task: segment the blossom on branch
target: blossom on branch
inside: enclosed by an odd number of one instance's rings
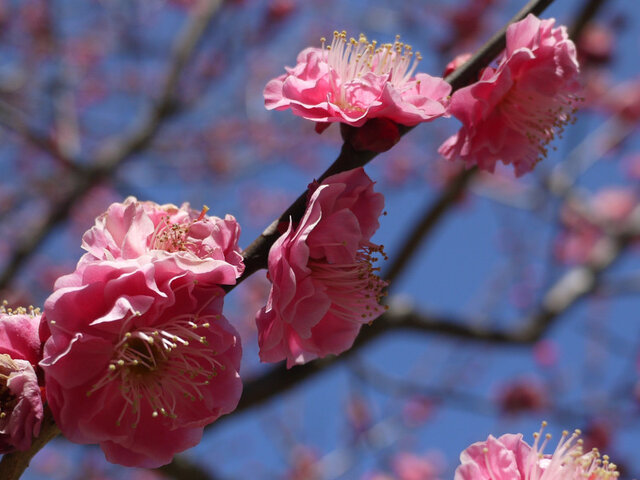
[[[562,208],[560,217],[561,228],[554,244],[554,254],[556,258],[567,264],[579,264],[587,261],[597,245],[609,229],[619,229],[623,227],[634,209],[638,204],[638,197],[636,191],[630,187],[607,187],[584,199],[569,198]]]
[[[264,92],[266,108],[280,110],[290,109],[294,114],[320,123],[315,127],[320,133],[332,122],[340,122],[359,127],[371,118],[386,118],[403,125],[411,126],[438,118],[446,113],[445,107],[451,88],[443,79],[420,73],[413,75],[421,57],[419,53],[413,54],[411,46],[400,42],[398,36],[394,43],[378,45],[376,41],[369,42],[362,33],[358,40],[352,38],[348,40],[345,32],[335,32],[331,45],[325,46],[325,39],[322,39],[322,48],[309,47],[299,53],[296,67],[287,68],[287,73],[272,80],[266,85]]]
[[[38,335],[38,326],[40,322],[40,310],[20,308],[8,309],[4,303],[0,308],[0,454],[9,453],[16,450],[24,451],[29,449],[34,438],[39,435],[43,414],[43,404],[36,371],[41,346]]]
[[[525,19],[509,26],[506,35],[506,49],[499,60],[497,68],[487,67],[482,73],[479,81],[457,91],[452,95],[449,112],[462,122],[462,128],[440,146],[439,153],[449,160],[461,159],[470,167],[476,165],[481,169],[493,172],[498,161],[513,165],[517,176],[531,171],[540,160],[547,155],[547,146],[573,119],[577,101],[579,67],[574,43],[570,40],[564,26],[554,28],[555,19],[541,20],[530,14]]]
[[[372,321],[385,310],[379,303],[386,283],[377,276],[377,269],[372,264],[378,259],[373,256],[382,252],[382,247],[371,243],[370,239],[379,226],[378,219],[384,207],[384,195],[373,191],[373,183],[362,167],[328,177],[321,184],[315,183],[310,186],[305,214],[297,226],[290,222],[286,231],[273,245],[269,254],[269,276],[272,286],[267,305],[258,312],[256,319],[259,335],[260,357],[263,362],[274,362],[286,359],[288,368],[330,354],[338,354],[350,348],[362,325]]]
[[[205,215],[208,210],[205,206],[201,212],[191,209],[186,203],[179,207],[171,204],[159,205],[153,202],[139,202],[133,197],[128,197],[123,203],[113,203],[105,213],[97,218],[94,226],[84,234],[82,246],[89,254],[82,261],[125,259],[133,259],[149,254],[156,258],[173,258],[183,269],[203,273],[207,269],[210,273],[210,281],[219,284],[234,284],[236,278],[240,276],[244,270],[243,259],[237,243],[240,233],[240,227],[233,216],[227,214],[224,219]]]
[[[47,399],[57,424],[68,439],[78,443],[99,443],[109,461],[127,466],[156,467],[170,462],[174,454],[199,444],[204,426],[236,408],[242,387],[238,373],[242,348],[236,332],[222,315],[224,291],[218,286],[203,287],[182,272],[174,271],[163,262],[139,264],[133,260],[90,262],[75,278],[77,285],[57,289],[45,302],[44,319],[52,336],[46,341],[41,365],[45,372]]]
[[[187,206],[159,205],[130,198],[122,204],[114,203],[83,238],[83,246],[88,252],[80,259],[76,271],[57,280],[54,293],[46,300],[40,335],[46,341],[41,365],[45,373],[47,399],[57,424],[68,439],[78,443],[99,443],[109,461],[127,466],[156,467],[170,462],[174,454],[199,444],[203,427],[236,408],[242,388],[239,373],[241,350],[238,334],[222,315],[224,291],[219,284],[233,284],[244,268],[237,244],[239,228],[232,216],[223,220],[190,210]]]
[[[474,443],[460,454],[461,465],[456,469],[454,480],[580,480],[584,479],[595,480],[610,480],[619,476],[616,465],[609,462],[608,456],[601,457],[596,448],[588,452],[583,452],[582,442],[579,438],[580,433],[577,429],[571,436],[565,430],[553,454],[543,453],[552,436],[548,434],[542,440],[542,430],[534,435],[534,445],[530,446],[522,440],[522,434],[506,434],[496,438],[490,435],[486,441]]]

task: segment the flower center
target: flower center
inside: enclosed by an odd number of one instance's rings
[[[209,347],[205,336],[201,335],[203,329],[209,329],[210,323],[206,320],[217,320],[219,315],[192,315],[182,315],[156,327],[145,327],[126,332],[115,346],[114,355],[105,372],[87,393],[87,397],[112,382],[117,382],[119,391],[125,403],[116,423],[118,427],[128,410],[136,417],[131,426],[135,428],[139,422],[144,401],[150,406],[154,418],[160,416],[175,419],[178,405],[186,399],[192,401],[204,398],[200,388],[209,384],[209,380],[226,367],[215,359],[216,352]]]
[[[620,477],[615,464],[610,462],[607,455],[601,456],[598,450],[594,449],[587,453],[583,452],[583,441],[579,438],[581,431],[576,429],[571,435],[565,430],[553,454],[544,455],[544,450],[551,438],[551,434],[545,434],[543,443],[539,445],[542,433],[547,424],[543,422],[541,430],[534,434],[534,444],[526,460],[525,480],[548,480],[560,478],[571,480],[610,480]]]
[[[0,305],[0,314],[11,315],[24,315],[37,316],[42,314],[40,308],[36,308],[31,305],[27,307],[21,307],[21,306],[13,308],[8,307],[8,301],[4,299]]]
[[[150,242],[150,248],[160,250],[164,250],[171,253],[176,252],[191,251],[195,254],[202,245],[192,240],[189,235],[190,229],[194,223],[205,220],[205,215],[209,208],[204,206],[198,218],[185,223],[176,223],[172,222],[169,215],[166,215],[157,226]]]
[[[378,46],[376,41],[369,42],[365,35],[361,34],[358,40],[351,38],[347,41],[346,31],[339,32],[334,31],[332,44],[325,47],[326,39],[321,37],[322,48],[326,52],[326,60],[328,64],[337,74],[340,84],[334,86],[338,89],[340,98],[333,100],[337,102],[345,102],[345,85],[367,73],[372,72],[378,75],[388,75],[388,82],[398,88],[403,87],[413,75],[418,63],[422,58],[419,52],[413,53],[410,45],[400,42],[400,37],[396,36],[395,42]]]
[[[376,274],[381,269],[372,265],[379,260],[375,255],[379,254],[385,259],[387,258],[382,246],[370,243],[360,247],[352,263],[338,264],[327,263],[326,259],[311,259],[308,264],[314,278],[322,282],[327,289],[327,293],[332,301],[330,309],[331,313],[344,320],[360,324],[368,321],[372,321],[389,308],[379,304],[385,295],[384,290],[388,284]]]
[[[573,94],[560,91],[556,95],[551,96],[529,89],[518,88],[517,83],[502,100],[498,107],[501,116],[511,128],[524,134],[529,141],[529,145],[524,156],[528,159],[530,164],[534,165],[548,155],[547,145],[557,136],[561,139],[566,125],[575,122],[576,105],[583,99]]]

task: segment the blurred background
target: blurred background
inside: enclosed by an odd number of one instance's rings
[[[286,371],[283,366],[259,364],[254,317],[270,290],[262,270],[227,295],[225,314],[242,335],[245,393],[239,410],[208,427],[202,443],[159,471],[127,469],[109,464],[96,446],[75,446],[59,437],[35,457],[24,479],[112,479],[425,480],[453,478],[460,451],[488,435],[522,431],[529,442],[543,419],[556,440],[563,429],[582,428],[587,448],[598,447],[619,464],[622,478],[640,478],[640,268],[637,237],[640,227],[628,219],[640,197],[640,70],[640,4],[626,0],[557,0],[542,16],[568,26],[578,46],[583,68],[584,102],[576,120],[532,174],[516,180],[509,168],[464,178],[459,166],[438,158],[437,147],[460,126],[454,118],[419,126],[366,167],[388,203],[374,242],[384,244],[389,258],[382,270],[394,277],[389,296],[390,312],[363,330],[350,354]],[[342,143],[337,125],[318,135],[313,124],[287,112],[266,112],[261,94],[266,82],[294,64],[298,52],[340,29],[388,43],[398,34],[424,56],[417,70],[439,76],[458,53],[473,52],[525,4],[524,0],[25,0],[0,0],[0,296],[13,305],[42,305],[58,276],[72,271],[81,253],[80,236],[109,204],[133,194],[141,200],[211,207],[211,215],[234,214],[242,226],[241,246],[246,246],[335,160]]]

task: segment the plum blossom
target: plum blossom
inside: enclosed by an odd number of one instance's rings
[[[583,452],[582,442],[579,438],[580,431],[576,430],[572,435],[565,431],[553,453],[548,454],[543,452],[552,437],[547,433],[542,441],[542,430],[534,435],[534,443],[532,447],[522,440],[522,434],[506,434],[496,438],[490,435],[486,441],[474,443],[460,454],[461,463],[456,470],[454,480],[580,480],[584,479],[595,480],[610,480],[619,476],[616,465],[610,462],[608,456],[601,456],[596,448],[587,453]],[[544,421],[543,428],[547,425]]]
[[[462,122],[462,129],[442,144],[439,153],[449,160],[462,159],[468,167],[477,165],[481,169],[493,172],[498,161],[513,165],[517,176],[531,171],[540,160],[547,155],[547,146],[573,118],[577,101],[579,67],[574,43],[570,40],[564,26],[554,28],[555,19],[541,20],[530,14],[523,20],[510,25],[506,34],[506,49],[500,59],[497,68],[487,67],[483,72],[478,82],[456,91],[452,96],[449,112]]]
[[[584,203],[580,201],[568,201],[562,210],[561,215],[562,229],[555,241],[554,248],[554,254],[560,260],[568,264],[583,263],[588,259],[598,242],[603,236],[607,228],[619,228],[623,225],[638,203],[637,194],[633,188],[625,187],[608,187],[597,192]]]
[[[45,372],[47,400],[58,425],[65,436],[76,443],[99,443],[109,461],[127,466],[156,467],[170,462],[174,454],[196,445],[200,440],[204,426],[236,408],[242,387],[239,375],[241,348],[238,334],[222,315],[224,292],[220,284],[233,284],[244,268],[237,243],[239,227],[231,215],[221,220],[187,208],[138,201],[131,196],[123,203],[114,203],[83,237],[83,247],[87,252],[80,260],[75,272],[57,279],[54,293],[46,300],[40,334],[44,344],[44,357],[40,364]]]
[[[212,282],[222,284],[234,284],[236,278],[241,275],[244,269],[243,260],[237,243],[240,232],[240,227],[233,216],[227,214],[224,219],[205,215],[209,208],[204,207],[201,212],[191,209],[187,203],[179,207],[171,204],[159,205],[153,202],[140,202],[134,197],[129,197],[122,203],[113,203],[106,212],[97,218],[94,226],[83,235],[82,246],[89,254],[80,263],[98,260],[133,259],[149,254],[158,259],[172,257],[185,269],[201,272],[210,270]]]
[[[274,362],[286,359],[288,368],[330,354],[339,354],[351,346],[362,325],[375,319],[384,309],[379,303],[386,283],[376,275],[377,269],[372,266],[376,253],[382,253],[382,248],[369,240],[379,226],[378,219],[384,207],[384,196],[373,191],[373,183],[361,167],[328,177],[320,184],[311,184],[305,214],[297,226],[290,222],[286,231],[272,246],[268,257],[269,275],[272,285],[267,305],[258,312],[256,319],[259,335],[260,357],[263,362]]]
[[[43,416],[43,406],[40,388],[35,368],[39,359],[41,345],[38,336],[38,325],[40,321],[40,313],[38,309],[28,308],[8,309],[4,303],[0,308],[0,454],[9,453],[16,450],[24,451],[30,448],[33,439],[39,435]]]
[[[44,346],[44,357],[40,364],[45,372],[47,400],[57,424],[68,439],[78,443],[99,443],[109,461],[123,465],[153,468],[170,462],[174,454],[196,445],[200,440],[204,426],[236,408],[242,387],[238,373],[242,348],[236,332],[222,315],[224,291],[217,285],[204,286],[197,280],[208,276],[188,274],[168,259],[155,261],[121,260],[87,262],[46,300],[43,318],[50,335]]]
[[[370,119],[383,117],[403,125],[411,126],[438,118],[446,113],[445,107],[451,87],[440,78],[420,73],[413,75],[421,58],[419,53],[413,54],[411,46],[403,43],[397,37],[395,42],[378,46],[376,41],[370,42],[362,33],[358,40],[352,38],[347,40],[346,32],[335,31],[331,45],[325,45],[325,39],[321,39],[322,48],[307,47],[297,56],[297,65],[267,84],[264,91],[266,109],[290,110],[296,115],[321,123],[315,127],[321,132],[332,122],[339,122],[358,127]]]
[[[440,457],[436,454],[421,456],[405,452],[400,452],[393,459],[392,464],[397,480],[438,480],[441,476],[443,470]]]

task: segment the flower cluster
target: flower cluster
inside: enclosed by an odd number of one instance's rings
[[[170,462],[175,454],[199,443],[204,427],[237,407],[242,389],[239,373],[242,350],[238,334],[223,315],[224,285],[234,285],[245,269],[238,241],[240,228],[234,217],[217,218],[189,207],[141,202],[130,196],[122,203],[113,203],[81,239],[84,251],[73,273],[58,278],[43,311],[0,308],[0,453],[28,449],[41,427],[43,408],[40,379],[44,378],[47,403],[63,435],[77,443],[99,443],[109,461],[129,466],[156,467]],[[335,32],[330,45],[302,50],[297,65],[267,84],[264,92],[267,109],[285,110],[316,122],[320,132],[334,121],[364,129],[345,128],[344,137],[355,150],[385,151],[399,139],[399,125],[411,126],[452,113],[463,122],[463,128],[440,147],[441,154],[493,172],[497,161],[514,165],[517,176],[531,170],[556,134],[571,118],[576,98],[578,66],[574,48],[564,27],[554,28],[554,21],[528,17],[507,30],[507,47],[496,68],[487,67],[478,82],[449,96],[452,87],[440,78],[415,72],[421,56],[401,41],[379,45],[363,36],[348,40],[345,32]],[[349,349],[363,325],[382,315],[386,282],[379,277],[376,262],[384,249],[371,241],[384,208],[384,196],[374,191],[374,183],[361,166],[309,184],[304,215],[289,220],[268,255],[268,278],[273,282],[267,303],[256,315],[261,361],[286,361],[287,368]],[[463,452],[455,480],[607,479],[616,476],[615,467],[595,451],[583,453],[576,435],[565,434],[553,454],[545,455],[539,433],[532,448],[518,435],[506,435],[473,445]],[[437,478],[439,469],[419,457],[404,456],[393,466],[400,478]],[[469,56],[454,59],[447,71],[456,70]],[[511,403],[522,403],[520,388]]]
[[[236,407],[242,389],[239,374],[241,350],[238,334],[222,315],[224,292],[219,284],[233,284],[244,268],[237,242],[239,228],[232,216],[221,219],[192,210],[187,206],[159,205],[130,198],[122,204],[114,204],[83,237],[83,248],[87,251],[72,274],[60,278],[45,304],[41,335],[46,341],[41,365],[45,373],[48,402],[58,425],[66,437],[78,443],[99,443],[110,461],[131,466],[155,467],[170,462],[174,454],[198,443],[204,426]]]

